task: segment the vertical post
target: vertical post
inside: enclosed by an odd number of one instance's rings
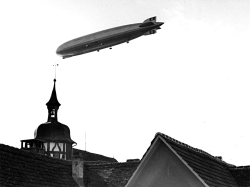
[[[55,80],[56,78],[56,66],[58,66],[60,65],[55,63],[53,66],[55,66]]]
[[[86,150],[86,129],[85,131],[85,152]]]

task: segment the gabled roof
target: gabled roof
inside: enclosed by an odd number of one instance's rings
[[[231,164],[224,162],[221,158],[213,156],[206,152],[196,148],[190,146],[172,138],[162,133],[157,133],[155,137],[152,141],[150,146],[142,158],[141,163],[136,170],[130,180],[131,182],[134,176],[138,176],[144,166],[143,165],[148,162],[149,157],[151,150],[155,152],[154,145],[157,146],[156,142],[162,141],[166,147],[178,158],[203,184],[204,186],[211,187],[250,187],[250,166],[244,167],[237,167]],[[128,184],[130,185],[130,181]]]
[[[98,154],[93,153],[86,151],[74,148],[73,149],[73,156],[75,157],[79,157],[83,159],[85,161],[98,161],[113,162],[117,162],[117,160],[116,159],[105,156]]]
[[[135,161],[131,162],[117,163],[97,162],[85,162],[84,165],[84,186],[87,187],[124,187],[127,182],[137,167],[139,163],[138,161]]]
[[[193,169],[196,174],[203,179],[208,186],[215,187],[238,187],[238,185],[229,170],[229,165],[225,162],[224,162],[220,159],[209,154],[199,149],[194,148],[188,145],[178,141],[166,135],[161,133],[157,133],[155,137],[159,136],[165,140],[171,147],[183,160],[185,162]]]
[[[72,176],[72,162],[68,161],[57,159],[42,155],[22,150],[12,147],[6,145],[0,144],[0,187],[19,186],[24,187],[28,186],[35,187],[78,187]]]

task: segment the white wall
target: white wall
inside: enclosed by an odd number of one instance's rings
[[[204,185],[172,151],[161,139],[158,139],[151,149],[145,157],[132,178],[131,178],[126,187],[185,187],[204,187]]]

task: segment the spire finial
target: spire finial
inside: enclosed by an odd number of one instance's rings
[[[55,63],[53,66],[55,66],[55,77],[54,82],[56,79],[56,67],[60,65]]]
[[[50,99],[46,104],[48,109],[48,122],[53,120],[56,121],[57,121],[57,112],[61,104],[58,102],[57,97],[56,90],[55,86],[56,88],[55,82],[56,84],[56,79],[54,79],[54,84]]]

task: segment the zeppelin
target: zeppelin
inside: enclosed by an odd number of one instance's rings
[[[59,46],[56,51],[56,54],[62,56],[63,59],[78,55],[79,55],[95,51],[98,51],[105,48],[110,48],[111,50],[113,46],[130,41],[143,35],[147,35],[154,34],[157,32],[155,31],[161,28],[159,27],[165,23],[161,22],[156,22],[156,17],[153,17],[146,20],[142,23],[138,23],[121,26],[105,30],[87,35],[71,40]]]

